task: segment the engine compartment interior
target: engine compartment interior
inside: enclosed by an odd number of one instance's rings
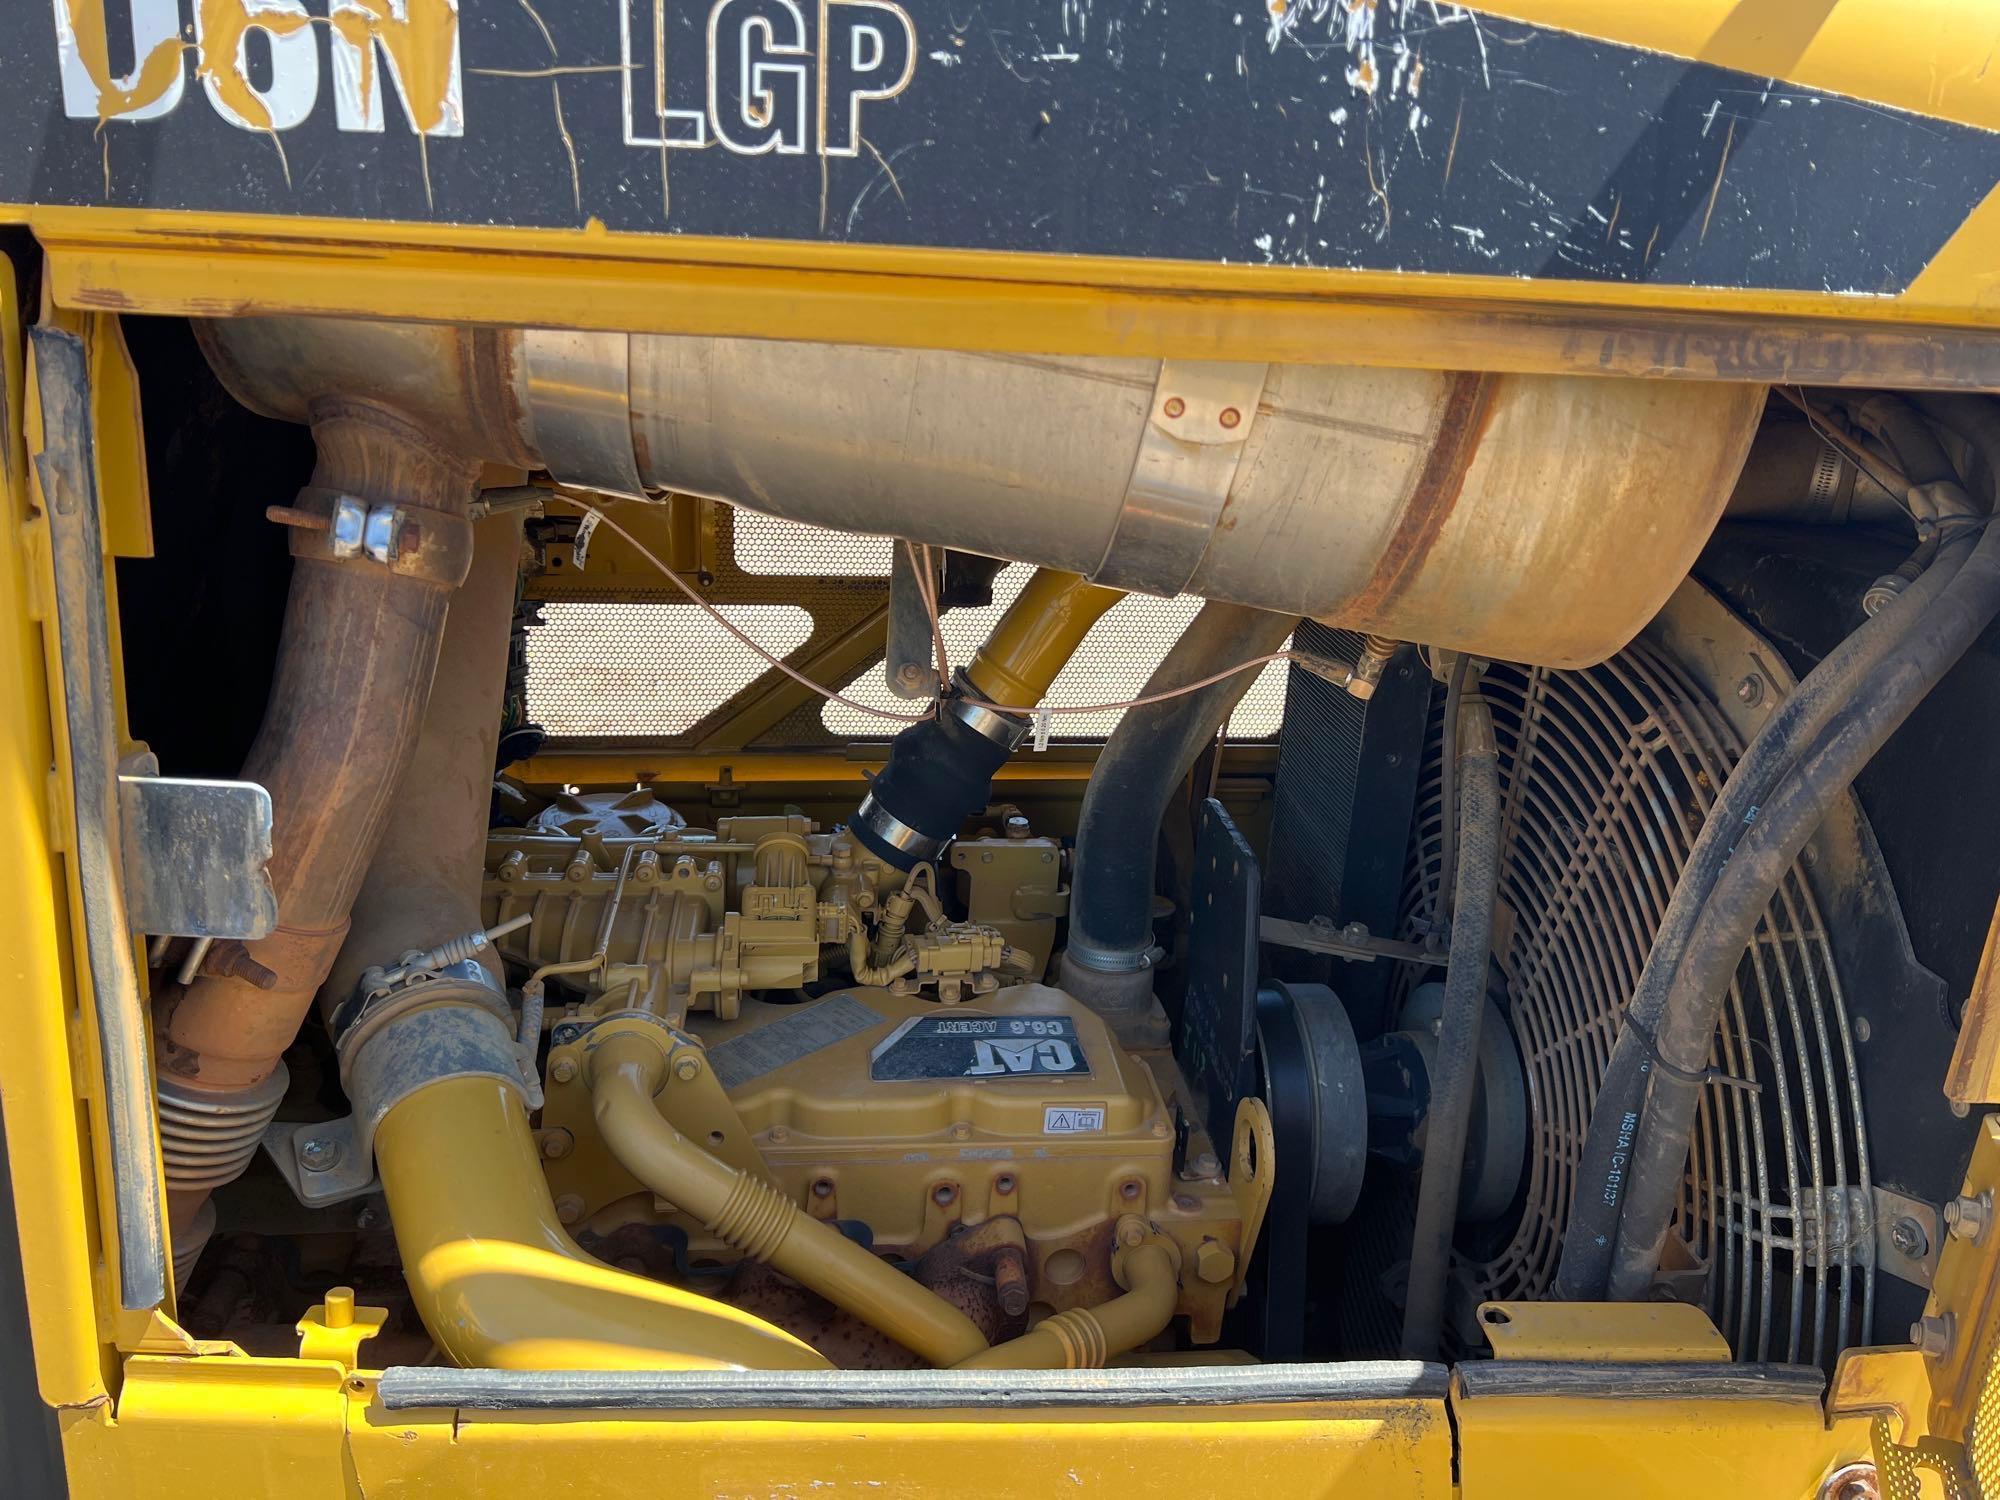
[[[1985,770],[1999,592],[1985,532],[2000,456],[1991,401],[1668,381],[966,355],[763,342],[276,319],[127,321],[153,553],[118,562],[119,676],[129,731],[169,777],[241,777],[270,791],[275,924],[248,937],[155,933],[148,950],[153,1063],[178,1316],[193,1334],[283,1355],[333,1286],[378,1318],[370,1363],[530,1370],[1011,1368],[1483,1357],[1504,1305],[1548,1299],[1678,1302],[1703,1310],[1742,1363],[1821,1364],[1919,1323],[1977,1123],[1941,1091],[1994,901],[1989,811],[1949,792]]]

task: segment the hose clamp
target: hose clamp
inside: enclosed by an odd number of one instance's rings
[[[460,586],[469,572],[473,546],[473,527],[465,516],[441,510],[397,503],[369,504],[365,499],[340,491],[311,486],[300,490],[295,505],[274,508],[266,514],[290,528],[290,553],[298,559],[343,562],[366,560],[401,576],[451,588]]]
[[[1165,597],[1181,594],[1193,579],[1221,519],[1255,423],[1269,368],[1267,364],[1163,360],[1120,512],[1104,554],[1090,581],[1106,586]]]
[[[1072,930],[1065,952],[1066,960],[1095,973],[1106,974],[1127,974],[1153,969],[1164,955],[1160,947],[1154,944],[1138,948],[1105,949],[1092,946]]]
[[[336,1039],[342,1081],[354,1109],[348,1118],[308,1124],[279,1122],[266,1129],[262,1145],[303,1204],[317,1208],[379,1191],[372,1146],[379,1124],[399,1103],[432,1084],[467,1077],[490,1078],[517,1092],[526,1108],[528,1096],[506,1000],[473,961],[467,961],[440,972],[416,974],[391,989],[370,994]]]
[[[950,839],[934,837],[904,822],[880,803],[871,790],[863,799],[853,821],[889,846],[919,862],[933,860],[945,849]]]
[[[974,699],[974,690],[962,667],[953,671],[954,692],[943,701],[942,711],[979,735],[1010,753],[1022,743],[1033,727],[1029,720],[988,707]]]

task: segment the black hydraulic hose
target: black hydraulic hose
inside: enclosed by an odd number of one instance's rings
[[[1431,1359],[1438,1353],[1453,1231],[1457,1214],[1467,1132],[1473,1107],[1483,1019],[1486,1007],[1491,942],[1499,873],[1502,818],[1497,752],[1490,710],[1477,694],[1467,694],[1460,705],[1457,752],[1448,773],[1458,781],[1458,860],[1455,879],[1454,913],[1439,1030],[1430,1072],[1431,1093],[1401,1341],[1404,1358]]]
[[[1877,665],[1832,718],[1738,846],[1718,880],[1674,977],[1652,1036],[1628,1023],[1616,1049],[1650,1062],[1650,1090],[1633,1139],[1607,1292],[1614,1300],[1642,1296],[1657,1266],[1683,1171],[1695,1108],[1727,988],[1772,894],[1834,801],[2000,612],[2000,528],[1988,527],[1948,585],[1908,628],[1898,648]],[[1946,546],[1947,554],[1962,551],[1962,538]]]
[[[1245,670],[1181,696],[1128,709],[1097,760],[1081,807],[1075,853],[1068,958],[1084,967],[1109,972],[1141,968],[1152,945],[1154,866],[1160,823],[1175,790],[1257,676]],[[1299,618],[1217,601],[1206,602],[1146,684],[1141,695],[1170,691],[1279,648],[1297,626]]]
[[[1853,632],[1797,685],[1751,742],[1727,778],[1688,856],[1626,1011],[1626,1022],[1652,1034],[1684,953],[1717,880],[1774,788],[1881,662],[1898,650],[1964,565],[1971,543],[1961,536],[1899,597]],[[1594,1102],[1566,1227],[1554,1295],[1567,1300],[1597,1300],[1606,1295],[1632,1140],[1647,1087],[1650,1053],[1621,1045],[1615,1048]]]

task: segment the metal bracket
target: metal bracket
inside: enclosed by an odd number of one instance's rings
[[[1428,951],[1423,945],[1374,937],[1360,922],[1336,929],[1328,918],[1317,917],[1307,924],[1263,915],[1258,926],[1261,942],[1308,952],[1361,961],[1388,959],[1441,968],[1446,964],[1445,954]]]
[[[354,1116],[307,1124],[279,1121],[267,1126],[260,1144],[301,1203],[309,1207],[324,1207],[381,1190],[372,1155],[372,1129],[368,1142],[362,1142]]]
[[[123,883],[128,928],[132,933],[250,940],[268,935],[278,923],[278,905],[266,868],[272,852],[272,803],[268,791],[256,783],[160,777],[154,757],[147,753],[120,771],[118,791]]]
[[[1242,1227],[1242,1239],[1238,1254],[1236,1276],[1230,1292],[1230,1305],[1240,1298],[1274,1190],[1275,1168],[1275,1136],[1270,1116],[1262,1100],[1246,1095],[1237,1105],[1227,1182],[1237,1205]]]
[[[910,549],[899,542],[892,547],[886,651],[883,670],[889,692],[907,701],[934,697],[941,686],[937,676],[929,613]]]
[[[1253,427],[1269,368],[1266,364],[1163,360],[1119,517],[1092,582],[1169,598],[1181,592],[1196,573],[1225,507]]]

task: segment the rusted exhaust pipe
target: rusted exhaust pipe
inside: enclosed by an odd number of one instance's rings
[[[473,544],[467,510],[476,490],[479,462],[442,445],[404,417],[372,403],[324,399],[309,412],[320,457],[312,480],[291,509],[294,569],[279,655],[265,717],[242,774],[271,791],[274,835],[270,874],[279,903],[279,926],[263,940],[217,945],[190,986],[168,988],[156,1003],[155,1040],[162,1140],[177,1271],[186,1274],[207,1235],[210,1191],[241,1174],[284,1093],[283,1057],[345,938],[350,910],[419,737],[451,593],[466,576]]]

